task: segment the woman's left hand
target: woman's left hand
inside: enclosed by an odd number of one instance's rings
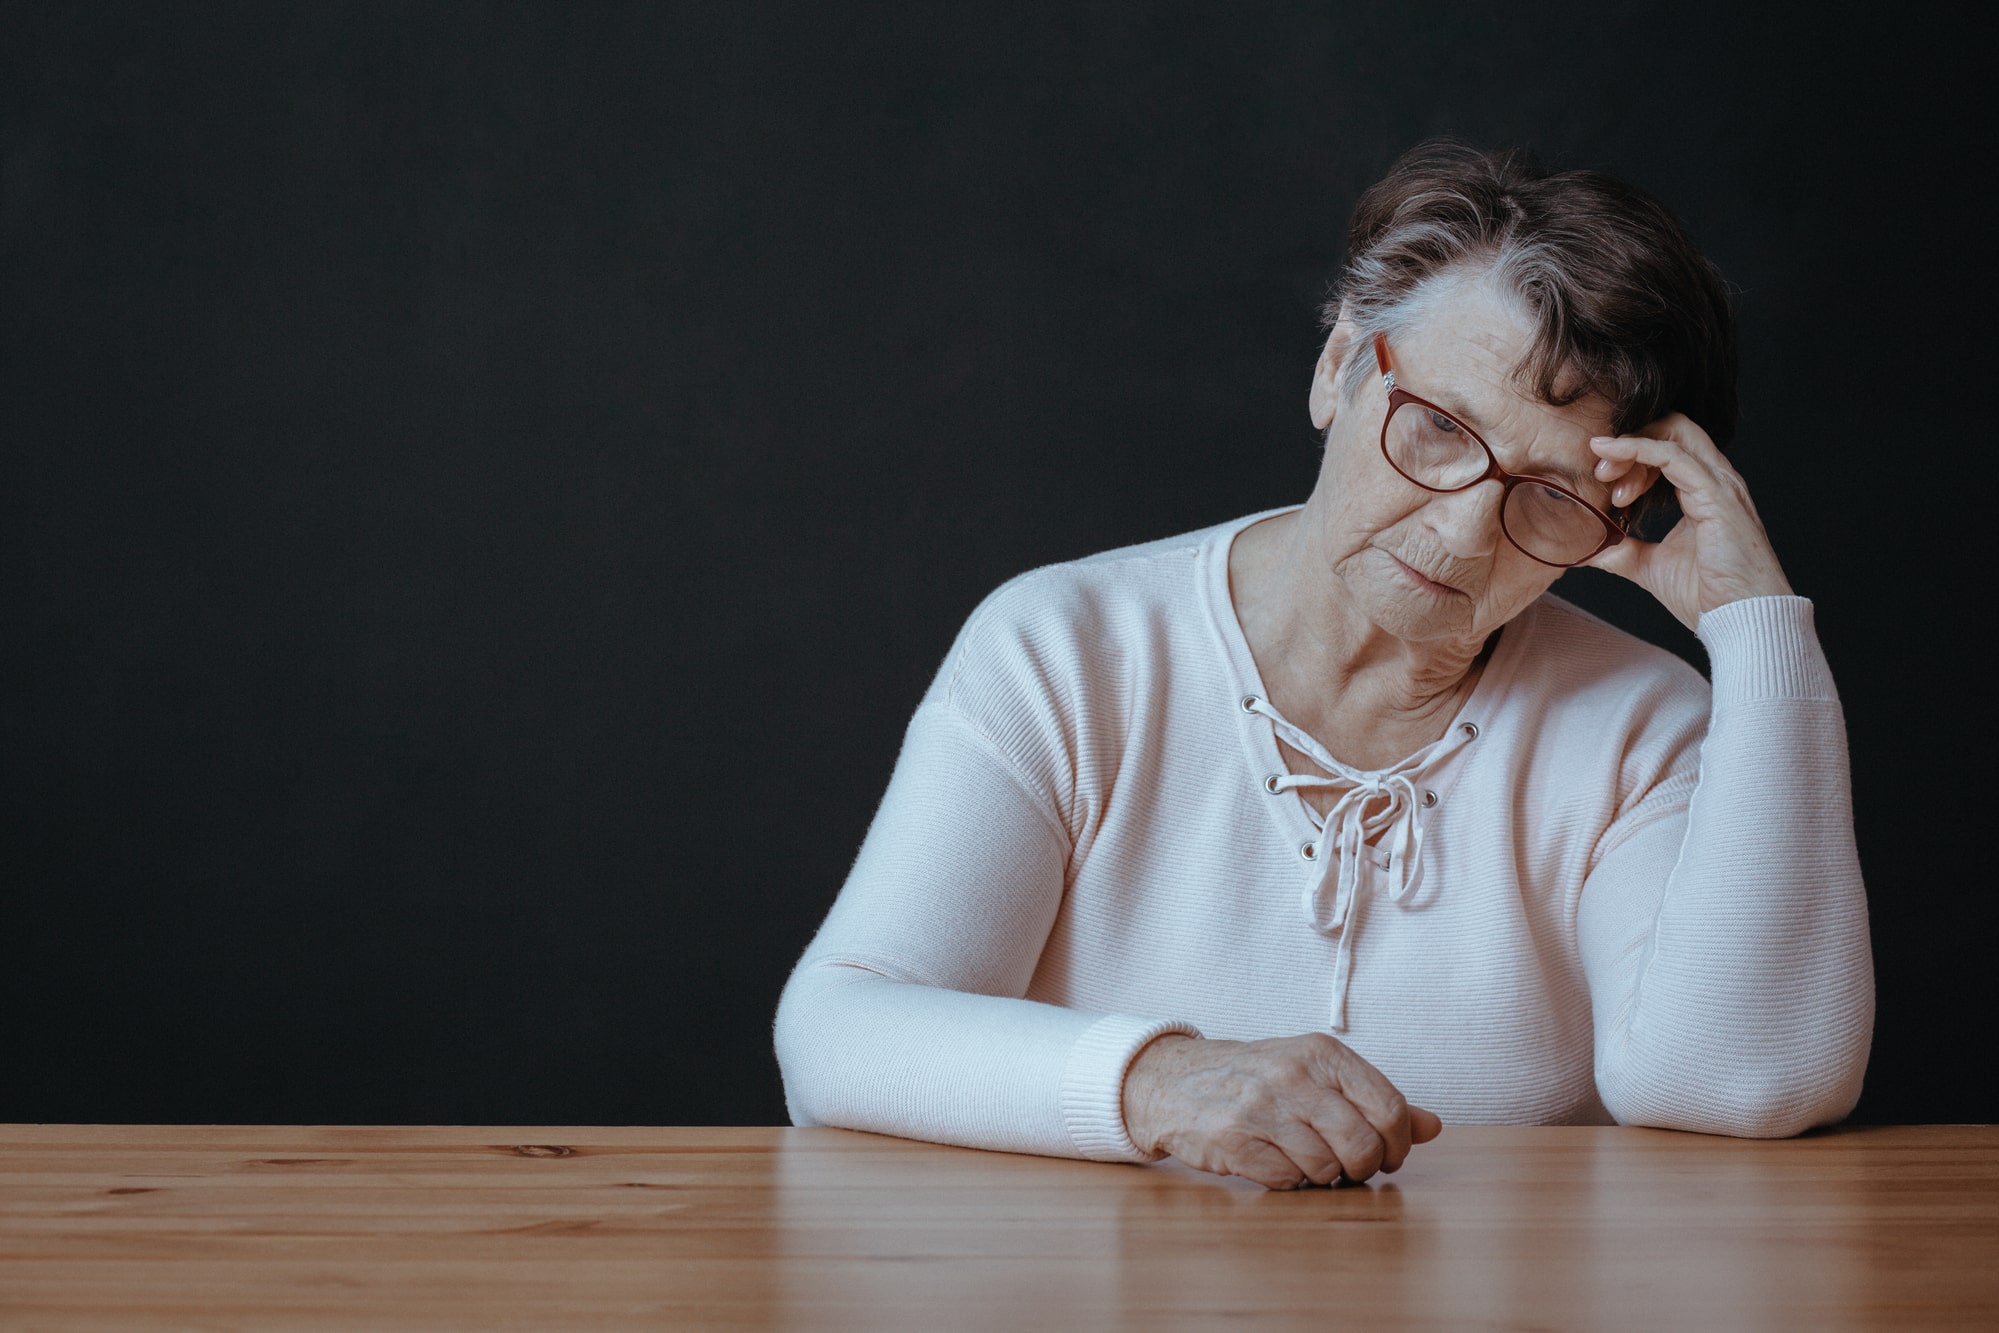
[[[1596,477],[1612,487],[1612,504],[1629,504],[1661,474],[1676,487],[1682,519],[1656,544],[1628,536],[1586,563],[1639,583],[1691,630],[1704,612],[1743,598],[1793,593],[1743,481],[1705,431],[1683,414],[1674,413],[1651,424],[1643,435],[1592,438],[1590,446],[1597,455]]]

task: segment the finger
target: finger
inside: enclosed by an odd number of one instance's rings
[[[1258,1139],[1243,1145],[1229,1160],[1226,1167],[1227,1173],[1249,1179],[1269,1190],[1293,1190],[1306,1183],[1310,1176],[1277,1145],[1266,1140]]]
[[[1643,464],[1636,464],[1629,472],[1612,486],[1610,499],[1613,507],[1620,508],[1628,507],[1651,488],[1660,475],[1657,469]]]
[[[1658,544],[1646,541],[1628,533],[1624,540],[1614,543],[1582,563],[1621,577],[1641,582],[1640,567],[1649,557]]]
[[[1658,470],[1638,461],[1634,458],[1598,457],[1593,473],[1597,481],[1610,488],[1609,503],[1614,507],[1625,507],[1646,492],[1659,477]]]
[[[1334,1043],[1328,1063],[1329,1084],[1373,1130],[1381,1142],[1381,1154],[1375,1164],[1399,1168],[1411,1145],[1407,1103],[1397,1088],[1370,1063],[1343,1044]],[[1346,1157],[1347,1144],[1328,1139],[1350,1169],[1357,1164]]]
[[[1312,1184],[1329,1185],[1338,1180],[1343,1170],[1342,1159],[1311,1123],[1296,1121],[1272,1132],[1269,1139]]]
[[[1647,465],[1668,480],[1684,494],[1698,495],[1712,493],[1719,488],[1725,463],[1710,444],[1706,456],[1681,441],[1634,437],[1595,438],[1590,442],[1600,455]]]
[[[1672,412],[1658,418],[1639,428],[1611,436],[1593,437],[1592,446],[1599,440],[1661,440],[1677,442],[1712,462],[1721,460],[1722,452],[1708,433],[1684,413]]]
[[[1441,1119],[1434,1113],[1412,1104],[1408,1108],[1412,1146],[1432,1141],[1440,1135],[1442,1128]],[[1407,1159],[1406,1153],[1402,1160],[1393,1163],[1383,1162],[1382,1171],[1391,1174],[1400,1169]]]
[[[1735,469],[1709,445],[1704,453],[1677,440],[1622,438],[1606,442],[1605,447],[1628,453],[1634,461],[1648,465],[1676,487],[1681,515],[1697,524],[1717,520],[1728,526],[1744,519],[1759,523],[1745,483]]]
[[[1599,454],[1592,473],[1598,482],[1610,488],[1606,500],[1609,508],[1625,508],[1647,491],[1658,478],[1658,470],[1638,461],[1635,457],[1625,457],[1620,453],[1606,453],[1600,446],[1612,443],[1617,437],[1597,437],[1590,442]]]
[[[1385,1167],[1388,1157],[1385,1138],[1345,1096],[1329,1091],[1315,1103],[1312,1110],[1312,1127],[1337,1155],[1342,1174],[1349,1180],[1363,1181]]]
[[[1634,460],[1620,457],[1598,456],[1593,471],[1598,480],[1608,484],[1622,477],[1636,467],[1642,466]]]
[[[1442,1121],[1436,1114],[1424,1108],[1411,1105],[1409,1109],[1412,1135],[1412,1141],[1419,1144],[1432,1141],[1440,1135],[1442,1128]]]

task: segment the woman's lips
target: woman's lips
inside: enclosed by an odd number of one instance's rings
[[[1425,590],[1440,594],[1463,595],[1459,589],[1429,577],[1397,558],[1391,555],[1391,559],[1407,574],[1410,579]]]

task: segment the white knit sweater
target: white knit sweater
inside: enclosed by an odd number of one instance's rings
[[[1511,621],[1446,738],[1391,770],[1347,773],[1346,799],[1323,820],[1283,776],[1276,735],[1315,746],[1272,713],[1228,595],[1227,552],[1236,533],[1272,512],[1031,572],[1003,584],[972,614],[911,721],[893,777],[844,889],[787,985],[776,1019],[776,1045],[793,1121],[1032,1153],[1142,1162],[1122,1123],[1121,1081],[1137,1050],[1163,1031],[1241,1040],[1329,1029],[1447,1123],[1626,1123],[1773,1137],[1842,1118],[1857,1100],[1871,1040],[1873,986],[1865,898],[1854,848],[1843,716],[1803,598],[1752,598],[1707,613],[1697,628],[1711,659],[1712,687],[1683,662],[1547,595]]]

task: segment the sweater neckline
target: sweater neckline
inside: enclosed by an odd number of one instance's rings
[[[1288,771],[1270,725],[1240,706],[1246,696],[1269,697],[1234,608],[1228,585],[1228,559],[1236,537],[1261,520],[1300,510],[1303,504],[1291,504],[1253,513],[1219,526],[1200,550],[1197,580],[1214,639],[1224,662],[1231,694],[1215,702],[1234,711],[1252,775],[1281,774]],[[1499,638],[1476,684],[1451,720],[1445,732],[1471,726],[1475,735],[1488,728],[1509,688],[1527,619],[1538,611],[1532,603],[1499,631]],[[1468,749],[1438,746],[1433,741],[1381,769],[1346,768],[1368,776],[1433,774],[1432,786],[1440,797],[1449,791]],[[1288,800],[1269,802],[1283,834],[1309,838],[1316,829],[1313,812],[1301,794],[1292,791]],[[1432,761],[1412,768],[1410,762],[1432,748],[1441,750]]]

